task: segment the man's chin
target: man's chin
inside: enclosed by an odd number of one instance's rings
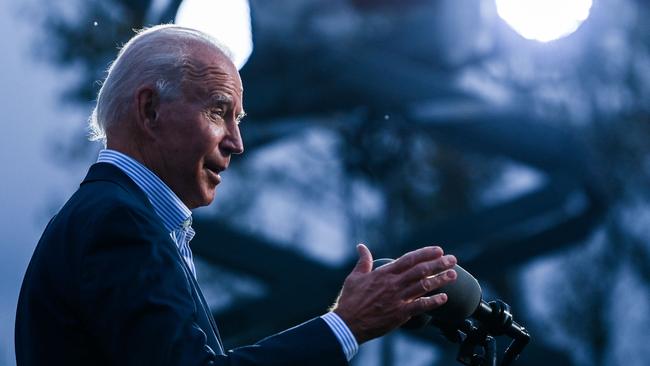
[[[191,202],[184,202],[189,209],[194,209],[196,208],[210,205],[214,199],[215,195],[215,188],[209,189],[201,192],[201,194],[195,196]]]
[[[213,202],[216,195],[216,187],[206,191],[202,196],[200,201],[197,207],[206,206],[210,205]]]

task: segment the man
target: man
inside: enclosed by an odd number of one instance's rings
[[[16,320],[16,356],[19,365],[346,365],[361,343],[384,334],[406,322],[412,316],[437,307],[446,301],[445,293],[428,297],[426,293],[456,279],[452,268],[456,260],[437,247],[427,247],[407,254],[392,263],[372,272],[372,255],[364,245],[358,245],[359,261],[346,280],[333,311],[252,345],[224,351],[215,322],[198,286],[189,243],[193,235],[190,209],[210,204],[232,155],[244,152],[238,124],[243,115],[242,84],[235,66],[216,42],[202,32],[170,25],[154,27],[139,33],[122,48],[101,88],[91,122],[95,136],[104,140],[106,146],[77,191],[49,223],[33,255],[22,286]]]

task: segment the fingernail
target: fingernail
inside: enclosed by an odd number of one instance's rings
[[[455,271],[454,270],[450,270],[446,272],[446,277],[449,279],[455,279],[457,275]]]
[[[456,261],[454,256],[452,255],[446,255],[445,258],[445,265],[451,265],[455,264]]]
[[[446,303],[448,299],[448,297],[446,293],[441,293],[440,292],[439,297],[441,301],[441,303]]]

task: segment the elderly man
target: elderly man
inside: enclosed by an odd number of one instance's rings
[[[332,311],[253,345],[224,351],[215,322],[198,286],[189,243],[193,236],[190,209],[212,203],[221,172],[228,168],[231,156],[244,150],[238,125],[243,115],[241,81],[234,64],[214,40],[199,31],[168,25],[150,28],[137,34],[122,48],[101,88],[91,122],[96,137],[104,140],[106,145],[77,191],[49,223],[33,255],[21,289],[16,322],[16,352],[18,365],[346,365],[363,342],[384,334],[408,321],[412,316],[437,307],[446,302],[446,294],[427,296],[430,291],[455,279],[454,258],[437,247],[426,247],[406,254],[394,262],[372,272],[372,255],[364,245],[358,245],[359,262],[345,281],[339,298]]]

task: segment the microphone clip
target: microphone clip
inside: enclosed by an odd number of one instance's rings
[[[497,366],[497,357],[496,336],[506,335],[514,340],[506,350],[499,365],[504,366],[510,366],[518,357],[530,340],[530,336],[525,328],[514,322],[509,305],[499,299],[488,303],[481,301],[479,308],[474,314],[475,319],[465,319],[461,324],[446,324],[439,319],[433,319],[432,324],[441,329],[445,337],[452,342],[460,344],[457,360],[461,363],[468,366]]]

